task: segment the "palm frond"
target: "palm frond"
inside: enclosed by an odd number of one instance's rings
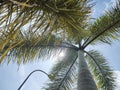
[[[120,38],[120,17],[119,19],[120,15],[120,1],[118,1],[116,5],[117,6],[115,6],[108,11],[106,11],[106,13],[96,20],[95,21],[88,29],[89,29],[91,34],[90,35],[87,40],[86,42],[85,40],[84,47],[84,48],[90,44],[90,43],[99,42],[110,44],[112,43],[112,40],[118,40],[116,39]]]
[[[72,84],[72,82],[73,84],[76,77],[77,72],[76,74],[76,72],[77,68],[76,70],[77,66],[76,60],[77,58],[77,52],[72,50],[68,49],[66,53],[65,52],[65,57],[54,66],[51,72],[52,75],[54,75],[55,79],[46,85],[48,85],[47,89],[46,87],[45,90],[71,90],[72,86],[73,88]]]
[[[97,87],[101,90],[114,90],[115,85],[114,81],[113,72],[109,66],[106,59],[97,51],[93,50],[92,50],[88,52],[85,53],[87,53],[86,58],[88,62],[88,66],[89,64],[90,70],[91,70],[97,84]]]
[[[53,34],[59,36],[63,39],[74,39],[73,41],[77,42],[81,40],[77,40],[77,39],[87,35],[87,32],[83,30],[86,27],[88,18],[91,11],[92,4],[88,2],[90,1],[88,0],[47,0],[49,1],[43,0],[19,0],[4,0],[0,1],[0,29],[1,27],[0,34],[0,51],[2,55],[1,59],[3,59],[9,52],[11,49],[21,44],[25,45],[27,41],[25,40],[20,41],[22,42],[15,42],[18,41],[17,36],[20,34],[16,32],[28,32],[36,34],[44,37],[45,36],[51,34]],[[26,52],[30,51],[31,50],[27,50]],[[40,41],[37,38],[38,42]],[[8,49],[8,45],[10,46]],[[3,60],[0,60],[0,61],[1,62]],[[23,56],[23,54],[20,55]],[[7,46],[7,50],[6,48]]]
[[[2,63],[3,58],[6,56],[10,59],[14,61],[17,61],[18,64],[23,63],[30,62],[36,59],[44,57],[48,58],[53,57],[54,57],[56,53],[58,53],[64,48],[69,48],[75,50],[79,49],[78,48],[74,46],[73,45],[66,42],[62,42],[64,41],[60,39],[60,38],[56,36],[51,34],[51,36],[49,33],[49,36],[45,35],[44,36],[36,35],[32,33],[19,33],[19,36],[17,36],[16,41],[17,42],[8,43],[10,44],[6,45],[2,52],[0,54],[1,54],[1,58],[0,59]]]
[[[0,18],[0,24],[3,32],[2,33],[2,34],[7,31],[8,32],[13,32],[25,28],[25,30],[30,30],[35,33],[39,33],[44,34],[54,33],[58,34],[59,33],[63,34],[63,36],[71,36],[73,32],[77,34],[79,33],[84,33],[83,27],[86,26],[86,22],[88,19],[89,14],[92,6],[92,4],[88,4],[89,2],[89,0],[50,0],[49,1],[43,0],[34,0],[36,1],[30,0],[27,1],[23,0],[2,0],[0,3],[1,7],[0,9],[1,13]],[[10,38],[6,40],[9,41],[12,39]],[[29,4],[29,6],[31,5],[33,7],[28,7]],[[66,32],[65,34],[63,33]],[[80,34],[82,35],[84,34]]]

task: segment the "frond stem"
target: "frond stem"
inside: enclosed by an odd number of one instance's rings
[[[91,36],[89,36],[85,41],[82,46],[84,47],[84,46],[89,40]]]
[[[58,44],[60,45],[48,44],[41,44],[33,46],[34,47],[41,47],[39,46],[44,47],[55,47],[68,48],[78,51],[79,48],[73,45],[71,45],[67,43],[62,43],[67,45]],[[27,44],[22,47],[28,47],[30,45]],[[31,45],[30,47],[32,47]],[[18,45],[18,47],[19,47],[19,46]]]
[[[75,63],[78,57],[77,55],[75,59],[73,62],[70,66],[70,67],[66,73],[64,77],[60,83],[57,89],[58,90],[59,90],[61,86],[66,78],[71,69]]]
[[[120,20],[117,21],[104,30],[96,36],[90,41],[85,45],[82,47],[85,48],[92,42],[96,39],[103,34],[108,30],[118,23],[120,22]]]
[[[105,77],[104,73],[102,69],[96,61],[94,57],[88,52],[84,50],[83,51],[87,54],[89,55],[87,56],[90,56],[96,65],[99,69],[99,70],[101,73],[103,77]]]

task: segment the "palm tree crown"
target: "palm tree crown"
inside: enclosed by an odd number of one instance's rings
[[[91,0],[1,0],[0,3],[1,6],[0,11],[1,11],[0,20],[1,27],[0,34],[0,64],[5,60],[10,61],[12,57],[16,58],[18,64],[23,63],[30,62],[34,60],[34,58],[38,58],[47,56],[48,57],[54,54],[59,52],[62,48],[66,48],[67,52],[65,58],[56,64],[51,72],[55,78],[52,82],[48,83],[48,87],[44,88],[47,90],[70,90],[73,88],[72,85],[78,79],[78,90],[82,90],[79,84],[80,82],[79,76],[88,69],[88,73],[93,76],[93,82],[95,78],[96,85],[94,90],[100,89],[101,90],[114,90],[114,80],[112,71],[108,65],[104,56],[97,51],[96,50],[86,51],[86,48],[90,45],[97,44],[95,43],[112,44],[112,40],[118,40],[120,35],[120,28],[119,30],[120,24],[120,1],[118,1],[114,7],[109,10],[103,15],[91,23],[90,22],[91,18],[90,17],[91,9],[94,4],[89,1]],[[82,55],[85,63],[81,64],[80,59]],[[83,64],[86,68],[81,69]],[[79,72],[79,74],[76,73]]]

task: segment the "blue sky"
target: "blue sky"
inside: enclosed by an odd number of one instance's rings
[[[30,72],[36,69],[41,69],[47,72],[49,72],[50,69],[52,65],[52,62],[48,60],[43,62],[43,61],[38,60],[35,62],[24,65],[20,65],[19,68],[17,64],[16,66],[16,63],[11,63],[7,65],[5,63],[1,65],[0,66],[0,90],[17,90],[17,89],[21,83]],[[116,74],[117,78],[117,82],[118,88],[114,89],[116,90],[120,90],[119,87],[120,89],[120,41],[116,41],[113,45],[110,46],[106,45],[99,45],[92,47],[88,48],[91,49],[93,48],[98,50],[107,58],[110,65],[114,70]],[[41,73],[37,72],[33,74],[29,79],[21,90],[42,90],[41,87],[46,83],[48,79],[46,75],[45,75]],[[105,9],[106,10],[109,9],[109,6],[112,6],[116,0],[92,0],[96,2],[96,4],[93,9],[93,14],[91,15],[95,18],[103,14]]]

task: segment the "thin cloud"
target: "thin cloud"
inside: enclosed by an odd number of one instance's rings
[[[116,2],[116,0],[111,0],[108,2],[104,2],[105,6],[105,11],[109,10],[111,7],[111,6],[115,6]]]

